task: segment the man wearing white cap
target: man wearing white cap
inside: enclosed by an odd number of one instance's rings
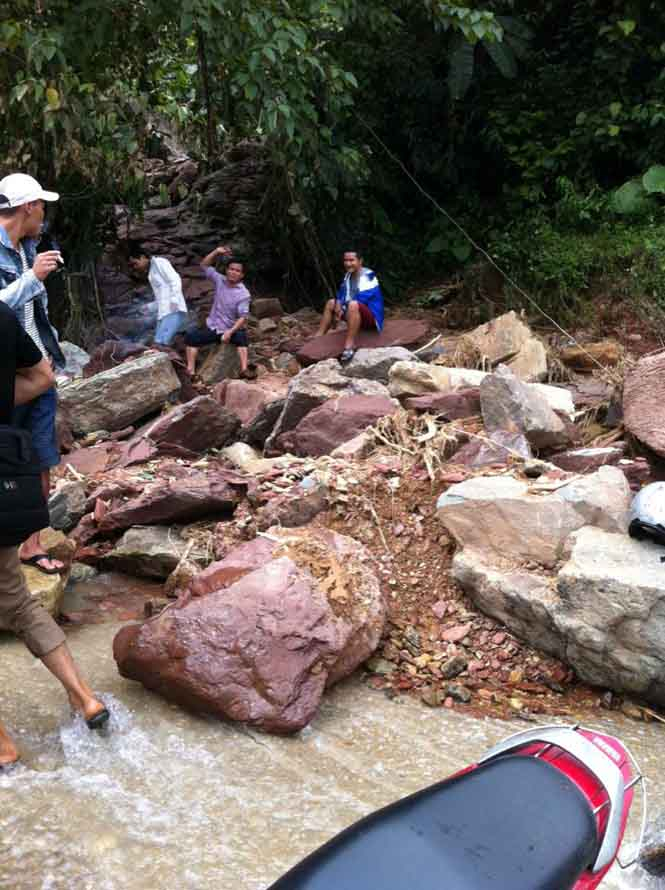
[[[51,250],[36,254],[36,247],[43,227],[45,202],[58,201],[58,193],[44,190],[34,177],[21,173],[13,173],[0,180],[0,300],[15,312],[21,325],[30,336],[45,358],[56,368],[64,368],[65,359],[58,344],[58,336],[48,319],[48,301],[44,281],[63,262],[59,251]],[[52,387],[30,403],[17,409],[13,422],[30,430],[34,448],[39,458],[45,495],[48,499],[50,483],[50,468],[57,465],[60,459],[55,423],[57,399],[56,390]],[[40,541],[39,533],[35,533],[22,546],[20,554],[22,563],[32,565],[46,574],[54,574],[62,570],[62,562],[49,559]]]

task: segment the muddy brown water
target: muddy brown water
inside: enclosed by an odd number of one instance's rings
[[[92,734],[68,713],[61,690],[44,669],[14,638],[0,637],[1,686],[0,713],[21,747],[23,764],[0,777],[0,889],[14,890],[262,890],[300,858],[347,825],[376,808],[438,780],[473,760],[497,740],[529,725],[468,717],[442,709],[431,710],[407,698],[393,700],[366,688],[356,676],[329,692],[314,722],[294,738],[276,738],[184,712],[118,675],[111,653],[112,638],[120,625],[116,620],[67,630],[74,654],[114,712],[108,735]],[[622,716],[606,713],[579,714],[580,720],[620,736],[632,747],[648,780],[652,813],[665,810],[665,781],[661,776],[662,726],[631,722]],[[601,886],[607,890],[663,890],[665,883],[634,870],[625,874],[616,870]],[[75,591],[82,609],[88,594]]]

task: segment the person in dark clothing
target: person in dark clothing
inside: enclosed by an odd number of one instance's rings
[[[0,629],[13,631],[22,639],[33,654],[40,659],[65,688],[72,709],[82,715],[90,729],[100,728],[109,720],[109,713],[102,702],[98,700],[77,669],[67,645],[63,631],[27,588],[20,565],[17,547],[0,546]],[[31,402],[53,385],[54,375],[51,365],[21,326],[14,312],[0,302],[0,341],[3,347],[0,353],[0,425],[11,425],[14,406]],[[0,770],[16,762],[19,758],[18,749],[0,722]]]
[[[44,223],[45,203],[57,201],[59,197],[57,193],[44,190],[34,178],[22,173],[13,173],[0,180],[0,301],[14,311],[21,325],[53,367],[64,369],[65,359],[59,346],[57,332],[49,322],[47,293],[44,282],[63,262],[58,249],[35,253]],[[34,449],[40,462],[44,492],[47,498],[50,485],[50,469],[59,463],[60,457],[55,425],[57,397],[55,378],[51,386],[28,404],[18,407],[14,422],[30,431]],[[21,561],[47,574],[55,574],[62,570],[64,564],[47,556],[37,533],[28,538],[20,550]]]

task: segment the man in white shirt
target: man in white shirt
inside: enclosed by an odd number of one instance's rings
[[[133,271],[147,276],[157,304],[157,325],[153,341],[157,345],[169,346],[186,321],[187,315],[187,308],[183,293],[181,278],[167,258],[155,256],[150,257],[139,247],[130,252],[129,264]]]

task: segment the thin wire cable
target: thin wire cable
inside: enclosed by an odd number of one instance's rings
[[[549,321],[587,356],[609,379],[614,384],[620,382],[619,377],[615,375],[580,344],[575,337],[539,306],[537,302],[525,291],[515,281],[505,270],[500,267],[487,251],[482,248],[473,238],[419,183],[404,164],[384,143],[370,124],[361,118],[359,118],[360,123],[367,128],[375,139],[392,160],[397,164],[425,198],[431,202],[439,212],[443,214],[471,244],[480,253],[485,257],[488,261],[518,293],[522,295],[539,313]]]

